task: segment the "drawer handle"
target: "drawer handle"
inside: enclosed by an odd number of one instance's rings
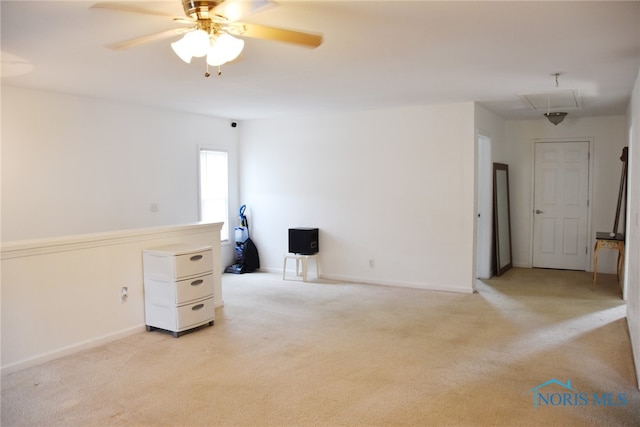
[[[195,311],[202,309],[204,306],[205,305],[201,303],[196,305],[191,308],[194,312]]]
[[[193,261],[197,261],[203,258],[203,256],[201,255],[195,255],[189,258],[191,259],[189,260]]]
[[[200,280],[198,280],[191,282],[191,286],[197,286],[203,283],[204,282],[201,278]]]

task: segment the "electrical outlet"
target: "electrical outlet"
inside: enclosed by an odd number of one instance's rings
[[[120,291],[120,302],[123,303],[127,301],[128,297],[128,287],[124,286],[126,287],[122,287]]]

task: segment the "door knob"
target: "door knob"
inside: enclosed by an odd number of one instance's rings
[[[537,210],[536,208],[535,213],[538,214],[544,213],[544,212],[538,209]]]

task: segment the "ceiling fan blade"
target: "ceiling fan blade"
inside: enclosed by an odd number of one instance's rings
[[[178,35],[181,35],[193,30],[193,28],[176,28],[136,38],[127,40],[112,44],[106,46],[109,48],[115,50],[120,50],[144,43],[155,41],[167,38]]]
[[[223,16],[230,21],[236,21],[259,11],[265,10],[276,5],[277,4],[270,0],[225,0],[215,7],[213,11],[215,14]]]
[[[320,34],[311,33],[253,24],[236,22],[232,24],[228,27],[228,32],[233,35],[263,39],[278,41],[295,44],[311,48],[315,48],[321,45],[324,37]]]
[[[110,10],[127,12],[167,17],[177,19],[185,19],[184,15],[182,17],[171,14],[165,12],[147,9],[123,3],[107,2],[100,2],[91,6],[90,8],[95,9],[108,9]]]

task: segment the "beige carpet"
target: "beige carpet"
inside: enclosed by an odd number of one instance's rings
[[[600,275],[597,290],[591,291],[591,276],[587,273],[544,270],[513,269],[504,276],[478,284],[477,294],[459,294],[380,286],[319,281],[305,283],[282,280],[278,274],[223,275],[225,308],[217,310],[216,324],[177,338],[159,331],[146,332],[106,345],[2,377],[2,426],[361,426],[519,426],[640,426],[640,395],[636,385],[623,303],[619,298],[614,275]],[[555,383],[541,389],[550,400],[535,407],[533,388],[551,379],[570,384],[572,392]],[[602,404],[598,405],[592,400],[595,392]]]

